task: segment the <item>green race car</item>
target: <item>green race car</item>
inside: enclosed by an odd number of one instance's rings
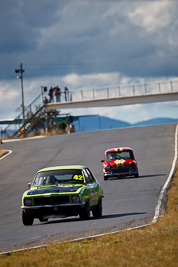
[[[32,225],[34,221],[34,217],[40,220],[40,222],[46,222],[50,218],[55,218],[73,216],[80,216],[80,219],[89,219],[90,215],[90,209],[92,212],[94,217],[98,217],[102,216],[102,198],[104,197],[102,188],[95,177],[93,176],[91,172],[86,166],[75,165],[73,166],[60,166],[45,168],[38,171],[35,176],[33,182],[29,184],[30,190],[24,192],[22,199],[22,221],[24,225]]]

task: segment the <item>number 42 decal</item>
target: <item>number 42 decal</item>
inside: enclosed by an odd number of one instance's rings
[[[73,178],[73,179],[78,180],[83,180],[83,176],[81,175],[75,175]]]

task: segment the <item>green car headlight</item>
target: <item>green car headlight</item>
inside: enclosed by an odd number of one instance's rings
[[[30,198],[25,198],[24,201],[24,205],[27,206],[31,206],[32,204],[32,199]]]
[[[80,198],[79,195],[72,195],[71,199],[73,203],[77,203],[80,202]]]

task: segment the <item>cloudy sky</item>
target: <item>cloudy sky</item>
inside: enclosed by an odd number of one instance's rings
[[[24,71],[24,99],[26,107],[40,92],[40,86],[58,86],[63,90],[65,85],[72,90],[127,84],[132,84],[146,82],[154,82],[175,79],[178,75],[178,0],[162,0],[158,1],[150,0],[129,0],[23,0],[7,0],[1,2],[0,17],[0,119],[14,118],[19,114],[15,111],[21,104],[21,95],[20,82],[14,70],[19,68],[22,62]],[[97,109],[64,110],[74,115],[97,114],[123,120],[132,123],[157,117],[165,117],[178,118],[178,101],[162,103]]]

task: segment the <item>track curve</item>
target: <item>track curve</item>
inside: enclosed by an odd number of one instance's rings
[[[166,125],[128,128],[91,132],[77,133],[69,135],[62,135],[4,143],[2,149],[12,150],[12,154],[0,161],[0,203],[1,208],[0,217],[0,250],[1,252],[44,244],[50,240],[58,241],[66,239],[76,238],[134,227],[151,222],[154,216],[156,206],[158,201],[159,193],[165,183],[170,171],[174,157],[174,143],[176,124],[170,124]],[[23,193],[27,188],[27,183],[31,181],[36,171],[44,167],[59,165],[67,165],[69,164],[82,164],[88,166],[100,183],[104,191],[105,197],[103,201],[104,210],[102,219],[96,219],[92,218],[87,221],[80,221],[78,217],[74,218],[60,219],[51,220],[47,223],[40,223],[36,219],[33,226],[25,227],[21,221],[21,197]],[[138,163],[140,178],[113,179],[108,181],[103,181],[101,159],[103,159],[105,150],[112,147],[118,147],[121,146],[129,146],[133,148]]]

